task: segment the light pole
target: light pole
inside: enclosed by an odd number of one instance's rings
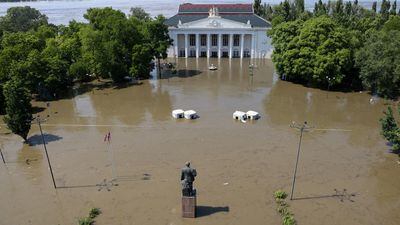
[[[292,128],[294,128],[300,130],[300,136],[297,153],[295,168],[293,178],[291,192],[290,200],[293,200],[293,196],[295,184],[297,171],[298,164],[299,158],[299,156],[301,145],[302,140],[303,132],[306,131],[310,130],[312,127],[308,126],[307,121],[305,121],[304,124],[299,125],[294,122],[289,126]]]
[[[49,158],[47,149],[44,136],[42,131],[41,122],[45,122],[47,120],[45,119],[41,119],[40,116],[39,114],[37,117],[32,120],[36,120],[37,125],[38,124],[40,131],[43,144],[45,152],[49,167],[53,183],[55,189],[57,188],[54,177],[51,164]]]
[[[6,164],[5,161],[1,148],[0,149],[0,153],[3,163]]]

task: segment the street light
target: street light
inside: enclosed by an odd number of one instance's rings
[[[303,133],[304,131],[308,131],[314,127],[312,127],[308,126],[307,121],[305,121],[304,124],[297,124],[294,122],[289,126],[292,128],[294,128],[300,130],[300,136],[298,148],[297,154],[295,167],[292,184],[290,200],[293,200],[293,196],[295,184],[297,171],[298,164],[299,158],[299,156],[301,145]]]
[[[41,123],[46,121],[46,119],[41,119],[39,115],[35,117],[37,118],[33,118],[32,121],[36,121],[37,125],[38,124],[40,131],[43,144],[46,156],[50,170],[53,183],[55,189],[57,188],[54,177],[51,164],[49,158],[47,149],[44,136],[42,130]]]

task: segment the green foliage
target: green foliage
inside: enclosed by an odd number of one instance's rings
[[[147,44],[143,44],[141,45],[136,45],[133,47],[132,54],[132,65],[130,69],[130,75],[135,78],[137,79],[141,79],[148,78],[150,74],[151,69],[151,62],[153,57],[151,53],[152,53],[151,45]]]
[[[86,217],[80,218],[78,221],[78,225],[93,225],[95,222],[95,220],[94,220],[97,216],[101,214],[101,210],[98,208],[93,208],[89,211],[89,215]]]
[[[287,193],[281,190],[278,190],[274,192],[275,203],[276,201],[277,205],[277,212],[281,215],[282,219],[282,224],[285,225],[295,225],[296,223],[296,222],[293,215],[290,211],[289,209],[289,205],[285,200],[287,197]]]
[[[101,212],[99,208],[92,208],[89,213],[89,218],[93,219],[97,217],[97,216],[101,214]]]
[[[282,200],[286,199],[287,195],[287,194],[286,192],[281,190],[278,190],[274,192],[274,196],[276,200]]]
[[[400,44],[400,31],[393,30],[388,32],[383,31],[379,32],[375,31],[370,33],[363,47],[356,53],[356,61],[357,65],[360,69],[360,76],[363,82],[364,86],[371,90],[372,92],[388,98],[396,98],[400,93],[400,48],[398,47]]]
[[[4,114],[5,112],[5,99],[3,93],[3,86],[4,85],[0,84],[0,115]]]
[[[396,122],[395,117],[394,119],[392,108],[388,107],[387,111],[384,112],[384,117],[380,119],[380,121],[382,128],[381,134],[393,145],[393,151],[399,153],[400,151],[400,127]],[[400,105],[398,109],[400,116]]]
[[[293,215],[292,215],[288,213],[284,215],[283,218],[283,225],[295,225],[296,223],[295,219],[294,219]]]
[[[37,10],[28,6],[22,7],[12,7],[8,9],[6,15],[0,18],[0,33],[7,32],[20,32],[20,31],[24,32],[32,29],[36,29],[42,25],[48,24],[47,17],[41,13]]]
[[[95,222],[94,221],[93,219],[89,217],[84,217],[86,218],[80,218],[78,221],[78,225],[91,225]]]
[[[351,68],[352,44],[351,37],[346,30],[338,26],[336,22],[328,17],[317,17],[304,22],[298,21],[283,23],[273,28],[271,34],[275,48],[272,59],[281,77],[285,77],[288,80],[325,87],[332,86],[340,84]]]
[[[130,17],[134,17],[139,20],[148,21],[152,20],[151,19],[150,15],[141,8],[139,7],[134,7],[130,9]]]
[[[260,16],[264,15],[263,14],[263,11],[261,3],[261,0],[254,0],[253,9],[254,7],[254,13]]]
[[[21,80],[17,79],[13,79],[5,83],[3,93],[5,97],[5,108],[6,114],[4,120],[10,130],[14,133],[22,137],[26,142],[31,125],[30,121],[32,120],[32,107],[30,102],[31,98],[30,94],[27,88],[25,88],[24,84]]]

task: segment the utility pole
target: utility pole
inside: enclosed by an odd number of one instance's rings
[[[1,148],[0,149],[0,153],[3,163],[6,164],[3,154]]]
[[[43,121],[40,117],[40,115],[33,119],[35,120],[36,118],[36,121],[39,127],[43,144],[45,152],[49,167],[53,183],[55,189],[57,188],[54,177],[51,164],[49,158],[47,149],[44,136],[42,131],[41,122],[45,122],[47,120],[43,119]]]
[[[306,131],[310,130],[312,127],[308,126],[307,121],[305,121],[304,124],[299,125],[294,122],[289,126],[292,128],[294,128],[300,130],[300,136],[297,153],[295,168],[293,178],[291,192],[290,200],[293,200],[293,196],[295,184],[297,171],[298,164],[299,158],[299,156],[301,145],[302,140],[303,132]]]

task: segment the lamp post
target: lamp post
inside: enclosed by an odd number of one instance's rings
[[[41,119],[39,114],[37,117],[32,120],[36,120],[37,125],[38,124],[40,131],[43,144],[43,145],[45,152],[46,156],[50,171],[53,183],[53,185],[55,189],[57,188],[54,177],[51,164],[50,161],[47,149],[44,136],[42,130],[41,123],[46,121],[46,119]]]
[[[5,161],[1,148],[0,149],[0,153],[3,163],[6,164]]]
[[[293,196],[295,184],[297,171],[298,164],[299,158],[299,156],[301,145],[303,134],[304,131],[307,131],[311,129],[313,127],[308,126],[307,121],[305,121],[304,124],[297,124],[294,122],[293,121],[290,127],[293,128],[300,130],[300,135],[298,147],[296,161],[295,167],[292,184],[290,200],[293,200]]]

